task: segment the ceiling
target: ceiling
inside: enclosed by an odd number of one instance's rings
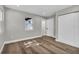
[[[37,15],[47,17],[51,16],[56,12],[65,8],[67,8],[71,6],[72,5],[6,5],[6,7],[18,10],[26,12]]]

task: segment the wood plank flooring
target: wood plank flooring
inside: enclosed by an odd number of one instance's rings
[[[55,41],[55,38],[53,38],[48,36],[44,36],[42,37],[29,40],[22,41],[8,44],[5,45],[3,50],[2,53],[3,54],[79,54],[79,48],[73,47],[69,45],[59,42]]]

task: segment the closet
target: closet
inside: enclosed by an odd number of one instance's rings
[[[77,47],[79,47],[79,12],[76,12],[72,13],[59,16],[58,17],[58,41],[63,42],[70,45]]]

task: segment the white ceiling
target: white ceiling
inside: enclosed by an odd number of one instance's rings
[[[56,12],[62,9],[70,7],[72,5],[7,5],[6,7],[19,10],[22,11],[34,14],[47,17],[47,16],[51,16],[52,15]]]

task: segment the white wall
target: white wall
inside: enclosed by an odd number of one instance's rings
[[[74,5],[68,8],[63,9],[55,13],[58,15],[63,15],[68,13],[77,12],[79,11],[79,5]]]
[[[51,19],[47,19],[46,22],[46,34],[49,36],[54,37],[54,18],[49,18]]]
[[[77,47],[79,47],[79,12],[77,13],[73,13],[65,15],[59,16],[58,19],[58,41],[63,42],[70,45]]]
[[[1,10],[3,14],[2,19],[2,21],[0,25],[2,26],[0,27],[2,32],[1,31],[0,38],[0,52],[1,54],[1,50],[2,50],[5,38],[5,34],[4,25],[4,10],[3,6],[0,6],[0,10]],[[0,16],[1,16],[1,15],[0,14]]]
[[[41,22],[42,18],[37,16],[35,16],[22,12],[10,9],[6,9],[6,25],[7,37],[7,41],[9,41],[17,39],[26,38],[30,37],[39,36],[41,35],[41,29],[42,31]],[[25,17],[31,17],[33,21],[33,30],[31,31],[25,31],[24,22]]]

